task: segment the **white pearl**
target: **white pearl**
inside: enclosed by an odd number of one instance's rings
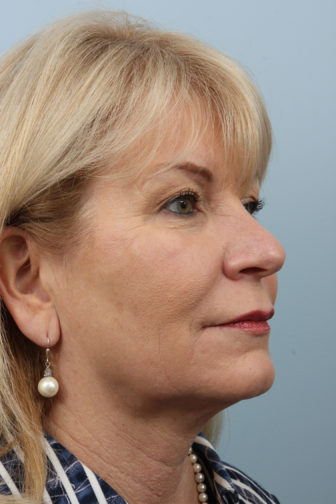
[[[199,483],[197,487],[197,489],[199,493],[203,493],[206,492],[207,486],[206,488],[206,484],[202,483]]]
[[[38,390],[40,394],[44,397],[49,398],[54,397],[57,393],[59,389],[59,385],[57,381],[54,377],[44,377],[39,381],[38,386]]]
[[[190,462],[193,464],[197,462],[198,458],[195,454],[191,453],[193,454],[190,454]]]
[[[197,483],[198,499],[200,503],[207,503],[208,501],[208,496],[206,492],[207,487],[206,487],[204,474],[201,472],[202,468],[201,464],[197,463],[198,457],[193,453],[191,448],[190,447],[189,452],[190,459],[195,475],[195,482]]]
[[[203,483],[205,479],[205,477],[203,473],[200,472],[195,474],[195,481],[198,483]]]

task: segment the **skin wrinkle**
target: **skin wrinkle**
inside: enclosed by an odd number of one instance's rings
[[[162,474],[168,474],[176,469],[176,462],[172,461],[169,465],[165,458],[165,450],[152,450],[150,445],[143,446],[143,445],[136,436],[129,436],[116,421],[115,429],[119,431],[120,437],[124,439],[128,446],[132,446],[136,451],[139,462],[139,467],[146,467],[146,460],[150,466],[154,463],[158,464],[158,469],[154,472],[152,477],[147,472],[145,478],[145,482],[151,496],[164,499],[174,490],[174,486],[165,488],[162,481]],[[92,433],[87,430],[87,436],[92,442],[88,448],[81,443],[81,437],[76,437],[73,432],[65,431],[61,425],[53,421],[53,429],[58,433],[58,437],[63,436],[67,441],[67,445],[71,444],[71,439],[77,446],[80,445],[83,452],[93,465],[96,456],[103,459],[106,458],[106,466],[108,466],[108,457],[104,457],[108,453],[105,443],[102,451],[99,446],[95,446],[97,440],[92,438]],[[114,481],[119,477],[123,475],[128,479],[128,464],[126,458],[126,463],[124,467],[122,459],[116,468],[110,467],[111,472],[106,479],[110,479]],[[143,492],[144,478],[140,471],[136,471],[133,475],[132,480],[136,486],[136,491]],[[157,431],[161,440],[161,444],[170,445],[170,439],[165,439],[164,432]],[[185,465],[188,473],[192,473],[189,460],[186,458],[182,465]],[[114,418],[112,417],[110,422],[114,423]],[[195,487],[194,482],[192,487],[193,491]],[[118,486],[114,487],[118,490]]]

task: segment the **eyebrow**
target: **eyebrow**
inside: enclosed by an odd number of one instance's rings
[[[195,164],[196,163],[187,162],[176,166],[177,169],[190,172],[194,174],[199,175],[209,183],[213,182],[213,175],[211,171],[207,168],[206,167]]]

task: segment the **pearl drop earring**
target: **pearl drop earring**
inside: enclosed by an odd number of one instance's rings
[[[48,344],[46,351],[46,355],[44,375],[40,380],[38,384],[38,392],[44,397],[49,398],[53,397],[58,393],[59,387],[58,381],[52,376],[50,357],[50,342],[49,337],[47,338]]]

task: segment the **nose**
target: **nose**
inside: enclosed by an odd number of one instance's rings
[[[285,252],[283,248],[276,238],[269,232],[252,216],[242,207],[237,216],[233,217],[232,239],[227,241],[224,252],[223,269],[226,276],[235,280],[247,275],[262,278],[273,274],[280,270],[285,260]]]

